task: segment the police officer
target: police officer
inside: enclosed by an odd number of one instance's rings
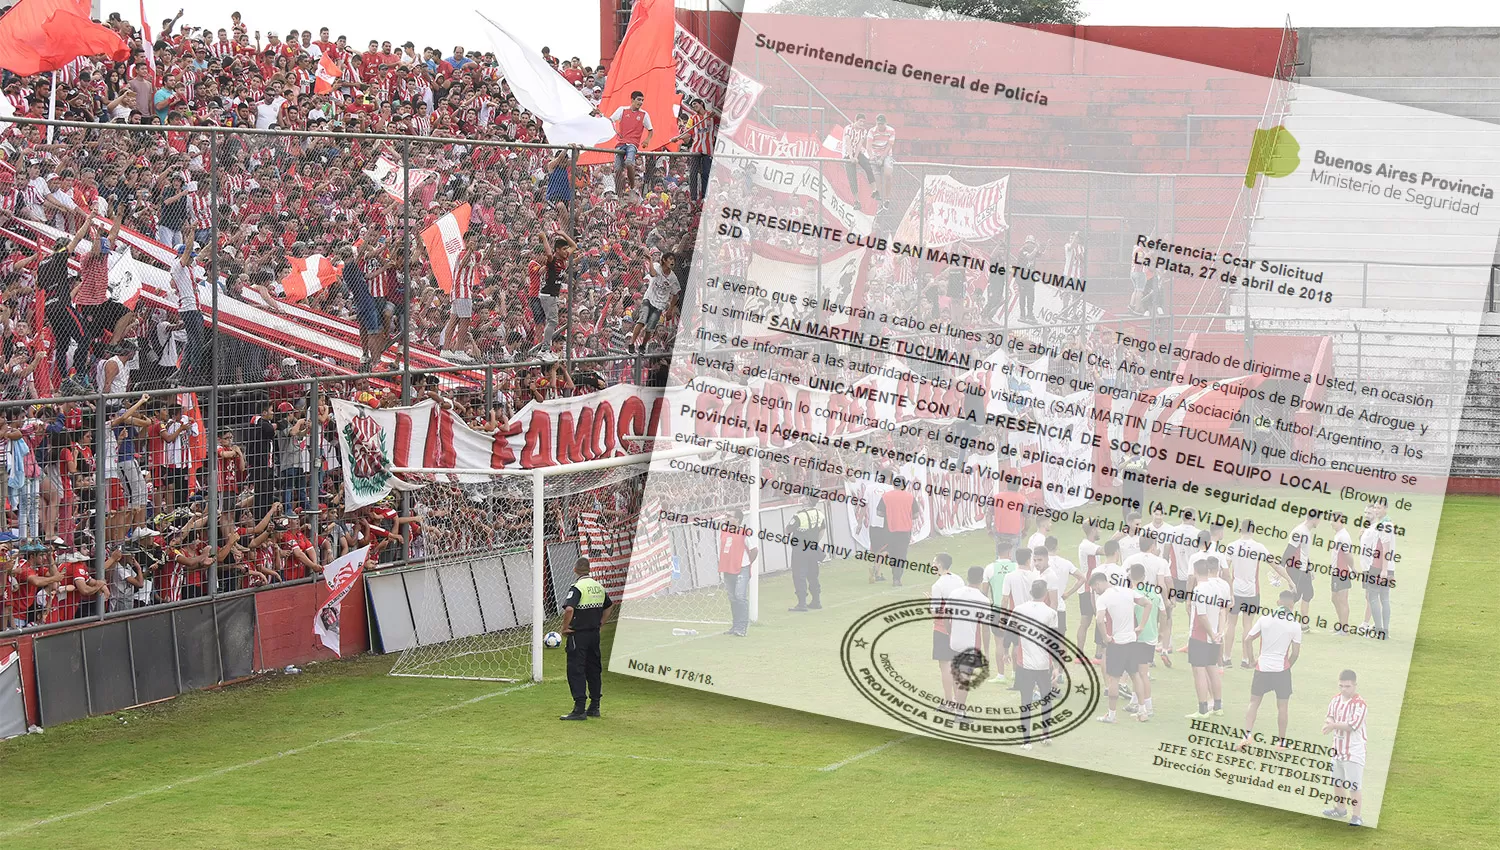
[[[788,610],[798,612],[821,609],[819,573],[822,554],[819,548],[827,524],[826,515],[817,505],[817,498],[809,498],[805,506],[793,515],[784,530],[789,540],[791,572],[798,604]],[[807,601],[810,593],[811,601]]]
[[[574,704],[572,712],[561,716],[560,720],[573,721],[600,716],[602,662],[600,644],[600,630],[607,619],[613,603],[602,584],[589,577],[590,568],[588,558],[580,557],[575,564],[575,574],[578,578],[569,590],[563,605],[563,622],[561,631],[565,638],[567,658],[567,678]],[[585,694],[589,702],[585,710]]]

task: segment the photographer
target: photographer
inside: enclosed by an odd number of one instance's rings
[[[289,511],[306,511],[313,508],[308,491],[308,483],[310,470],[309,445],[310,426],[308,420],[289,402],[284,401],[277,404],[275,418],[279,485],[282,501]]]

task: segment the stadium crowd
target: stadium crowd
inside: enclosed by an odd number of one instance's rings
[[[499,144],[545,142],[540,121],[517,104],[491,54],[371,41],[361,50],[326,28],[261,33],[236,14],[223,27],[188,25],[180,11],[144,43],[142,28],[114,14],[106,21],[131,47],[127,62],[81,56],[53,75],[0,77],[3,96],[18,116],[46,117],[56,82],[56,118],[119,128],[0,124],[0,469],[6,506],[0,536],[5,575],[0,630],[206,594],[213,563],[221,591],[304,577],[351,548],[371,543],[385,560],[425,549],[423,517],[399,515],[396,502],[345,513],[329,395],[388,405],[400,400],[399,379],[347,376],[400,369],[401,337],[451,363],[494,365],[488,383],[419,376],[412,393],[437,399],[477,428],[492,430],[527,403],[629,383],[664,383],[667,360],[659,355],[672,337],[698,213],[686,159],[648,156],[635,189],[617,194],[611,166],[575,167],[572,150]],[[463,203],[472,210],[459,282],[440,286],[419,234]],[[130,247],[136,260],[168,272],[162,297],[129,298],[110,282],[110,256]],[[212,335],[211,302],[259,308],[285,333]],[[316,255],[335,263],[338,280],[301,300],[284,289],[294,261]],[[595,104],[602,95],[606,71],[542,52],[549,62]],[[399,135],[406,140],[202,132],[197,127]],[[197,407],[207,396],[175,392],[176,387],[222,385],[216,416]],[[360,353],[318,345],[332,318]],[[690,134],[693,111],[685,109],[676,134],[656,132],[657,151]],[[400,187],[403,158],[410,171],[409,194],[379,184],[393,169]],[[472,510],[458,504],[421,509],[435,517]],[[106,405],[72,400],[100,393],[120,396]],[[323,469],[321,492],[310,492],[313,468]],[[306,378],[324,378],[314,404]],[[208,466],[217,469],[217,493],[208,493]],[[234,384],[290,382],[253,391]],[[101,546],[106,566],[101,581],[94,564]],[[209,500],[219,521],[210,536]]]

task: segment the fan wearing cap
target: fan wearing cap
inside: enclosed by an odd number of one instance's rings
[[[44,623],[60,623],[80,617],[94,616],[92,603],[86,604],[85,600],[101,599],[108,600],[111,592],[106,582],[92,578],[87,556],[81,552],[65,552],[56,559],[63,579],[56,587],[52,604],[44,618]],[[41,557],[52,558],[49,551]]]
[[[284,579],[291,581],[322,573],[317,560],[315,548],[303,530],[300,520],[295,516],[278,519],[275,523],[279,569]]]
[[[28,559],[15,552],[10,542],[0,543],[0,554],[4,560],[0,564],[5,574],[0,576],[0,589],[5,596],[0,602],[0,624],[5,628],[23,628],[33,620],[30,614],[40,591],[50,598],[54,589],[63,581],[63,575],[43,559]]]

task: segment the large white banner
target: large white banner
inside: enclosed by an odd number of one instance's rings
[[[755,186],[780,194],[802,196],[820,202],[829,215],[847,232],[868,233],[874,218],[861,210],[858,204],[841,196],[825,176],[838,165],[823,164],[821,171],[817,166],[775,161],[771,159],[756,158],[756,153],[722,134],[716,152],[734,157],[743,157],[752,170],[752,178]],[[836,222],[826,222],[832,227]]]
[[[978,186],[966,185],[947,175],[929,175],[925,178],[922,192],[913,198],[902,223],[902,238],[915,241],[912,235],[920,228],[922,243],[930,247],[945,247],[960,242],[984,242],[1002,234],[1007,228],[1005,213],[1009,175]]]
[[[679,23],[676,27],[674,42],[674,57],[676,61],[676,88],[686,97],[696,97],[706,101],[721,110],[720,135],[732,136],[750,113],[764,85],[741,73],[716,55],[713,51]]]

